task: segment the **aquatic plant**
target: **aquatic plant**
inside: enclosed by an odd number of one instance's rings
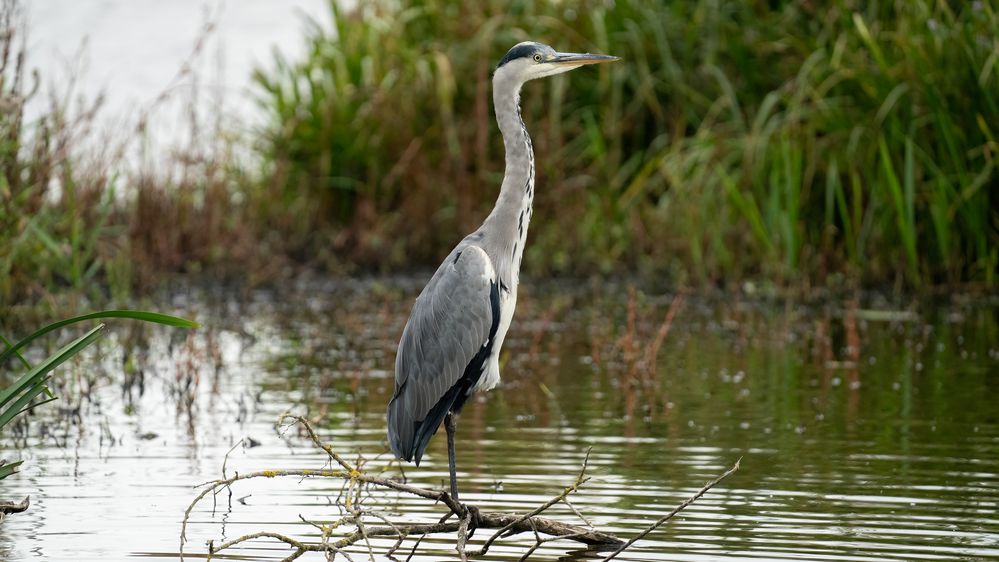
[[[98,324],[82,335],[33,366],[21,352],[26,346],[51,332],[73,324],[95,320],[116,318],[137,320],[180,328],[196,328],[199,324],[182,318],[153,312],[125,310],[108,310],[79,316],[48,324],[13,344],[0,334],[0,342],[4,347],[0,355],[0,376],[5,375],[6,365],[15,358],[22,366],[23,373],[12,383],[0,389],[0,431],[16,417],[44,404],[57,399],[46,385],[53,371],[66,361],[78,354],[102,335],[105,325]],[[6,462],[0,461],[0,480],[16,472],[23,461]],[[44,395],[43,400],[37,400]]]
[[[92,278],[96,271],[88,267],[95,243],[102,235],[109,207],[103,194],[112,195],[108,185],[82,187],[76,163],[65,159],[66,145],[74,140],[65,112],[53,111],[34,123],[26,123],[25,106],[38,92],[39,77],[26,69],[22,15],[15,1],[5,0],[0,6],[0,295],[12,294],[15,284],[23,284],[23,290],[30,291],[30,285],[51,283],[56,271],[70,284],[78,285]],[[58,181],[62,187],[64,204],[57,214],[45,204],[49,190]],[[81,111],[79,125],[85,128],[85,122],[99,104]]]

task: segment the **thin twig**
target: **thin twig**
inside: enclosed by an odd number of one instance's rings
[[[397,532],[398,536],[397,542],[386,552],[386,556],[392,556],[394,553],[401,545],[407,536],[398,528],[398,526],[391,521],[385,516],[373,511],[367,511],[366,514],[378,519]]]
[[[181,559],[183,559],[184,545],[187,539],[186,532],[191,513],[196,505],[205,497],[221,488],[227,487],[238,481],[262,477],[271,478],[281,476],[320,477],[344,477],[345,473],[341,471],[301,469],[303,470],[267,470],[235,475],[229,478],[207,482],[198,486],[207,486],[201,493],[197,495],[185,511],[182,522],[180,552]]]
[[[561,540],[570,540],[578,538],[586,534],[584,533],[578,533],[574,534],[545,537],[541,537],[536,534],[536,542],[517,562],[524,562],[528,560],[531,554],[532,554],[542,545],[546,543]]]
[[[303,552],[308,551],[310,546],[290,537],[278,533],[266,531],[254,533],[235,538],[210,549],[210,555],[247,541],[259,538],[272,538],[285,543]]]
[[[369,536],[366,528],[360,515],[356,515],[354,522],[367,548],[371,562],[375,562],[374,551],[369,539]],[[391,529],[394,531],[397,529]]]
[[[589,529],[594,530],[595,528],[591,521],[587,518],[571,503],[567,497],[562,499],[562,503],[566,505],[578,518],[584,522]]]
[[[416,552],[416,550],[422,541],[427,535],[427,533],[422,533],[415,542],[405,562],[410,562]],[[438,524],[443,524],[456,512],[450,511],[439,519]]]
[[[223,478],[227,478],[226,472],[226,468],[229,456],[236,448],[243,444],[244,440],[242,438],[236,442],[226,453],[223,460],[222,468],[222,472]]]
[[[332,446],[327,444],[322,443],[309,422],[304,417],[285,413],[279,419],[279,425],[289,419],[301,425],[307,432],[311,441],[319,448],[325,452],[331,459],[339,464],[344,470],[351,471],[357,471],[357,467],[351,465],[337,453],[333,451]]]
[[[581,470],[574,483],[568,487],[561,493],[544,504],[532,511],[519,517],[508,524],[492,535],[483,545],[479,550],[473,552],[471,555],[476,557],[484,555],[495,540],[515,527],[536,516],[543,512],[569,495],[577,490],[584,483],[589,480],[585,475],[592,448],[588,448],[585,455]]]
[[[533,554],[542,543],[542,538],[538,532],[536,527],[531,520],[527,520],[531,523],[532,530],[536,540],[535,544],[531,546],[517,562],[526,562],[531,554]]]
[[[676,507],[669,513],[655,522],[640,533],[620,546],[617,550],[601,560],[600,562],[608,562],[639,540],[645,537],[695,501],[714,486],[738,470],[741,462],[741,456],[732,467],[724,473],[706,484],[697,492]]]

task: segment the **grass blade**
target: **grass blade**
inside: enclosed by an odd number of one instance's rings
[[[909,223],[907,208],[905,201],[906,197],[903,193],[903,188],[895,171],[887,144],[883,135],[879,140],[879,150],[884,176],[892,198],[898,230],[904,246],[912,282],[917,282],[917,269],[918,259],[916,253],[916,243],[914,225]]]
[[[0,461],[0,480],[1,480],[17,472],[17,468],[24,462],[21,460],[7,463]]]
[[[34,399],[45,391],[47,382],[50,377],[44,376],[29,388],[11,405],[0,411],[0,428],[4,427],[18,414],[28,409],[29,405]],[[46,402],[53,400],[47,398]]]
[[[17,357],[22,364],[25,368],[30,370],[31,366],[23,356],[22,354],[15,352]],[[13,344],[5,337],[2,335],[0,335],[0,343],[2,343],[8,348],[12,348]]]
[[[0,365],[14,353],[36,339],[52,331],[71,324],[95,319],[124,318],[151,322],[168,326],[193,329],[200,327],[198,323],[185,319],[165,314],[143,311],[121,310],[109,310],[82,315],[53,323],[40,329],[13,345],[6,348],[0,355]]]
[[[100,324],[79,338],[68,344],[23,375],[12,385],[0,391],[0,407],[3,407],[17,395],[25,393],[14,405],[4,411],[0,416],[6,417],[8,421],[32,399],[45,390],[43,381],[51,371],[92,343],[101,335],[105,325]],[[26,402],[22,403],[25,396],[29,396]],[[0,423],[1,428],[4,423]]]

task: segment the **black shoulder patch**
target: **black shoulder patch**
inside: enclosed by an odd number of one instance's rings
[[[511,61],[519,58],[528,57],[534,54],[537,49],[536,45],[531,43],[518,45],[510,49],[497,65],[497,69],[501,67],[505,64]]]

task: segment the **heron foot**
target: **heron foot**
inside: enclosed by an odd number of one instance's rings
[[[473,536],[475,531],[479,526],[481,520],[480,515],[479,507],[469,504],[460,504],[465,514],[469,515],[468,539]]]

